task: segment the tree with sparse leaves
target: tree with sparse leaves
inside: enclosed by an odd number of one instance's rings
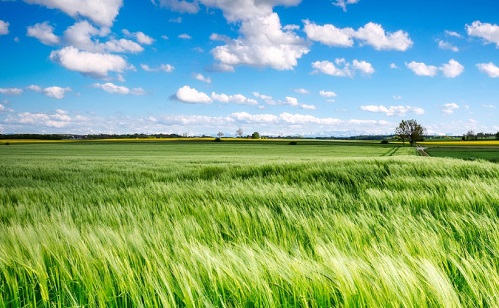
[[[416,120],[402,120],[397,128],[396,127],[395,133],[403,142],[405,146],[405,142],[407,139],[412,147],[415,143],[415,142],[423,140],[423,137],[425,133],[426,129],[422,126],[418,124]]]
[[[242,138],[243,134],[243,131],[240,127],[236,132],[237,136],[240,138]]]

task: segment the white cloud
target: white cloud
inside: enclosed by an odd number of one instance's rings
[[[253,92],[252,94],[256,97],[265,101],[270,100],[272,100],[272,97],[267,95],[262,94],[258,92]]]
[[[141,96],[146,94],[145,90],[143,88],[139,87],[140,88],[132,88],[130,92],[130,94],[138,96]]]
[[[466,30],[468,35],[478,37],[484,39],[486,43],[494,43],[499,49],[499,26],[494,24],[487,23],[483,23],[479,21],[475,21],[470,25],[466,25]]]
[[[445,30],[445,34],[448,36],[459,38],[463,37],[458,33],[454,31]]]
[[[137,43],[130,40],[122,39],[117,40],[113,39],[104,44],[103,46],[105,46],[105,50],[110,51],[108,52],[125,53],[129,52],[134,53],[138,53],[144,51],[143,47],[138,44]]]
[[[462,74],[464,70],[464,66],[459,63],[452,58],[449,62],[438,67],[431,65],[426,65],[428,64],[413,61],[409,63],[405,63],[407,67],[413,71],[416,75],[433,77],[437,75],[438,71],[442,71],[446,78],[454,78]]]
[[[184,33],[179,35],[178,34],[178,38],[188,40],[192,39],[192,37],[188,34]]]
[[[58,9],[75,18],[82,16],[90,19],[100,25],[108,27],[112,25],[116,17],[119,13],[119,11],[123,4],[123,0],[108,0],[104,1],[100,0],[23,0],[30,4],[38,4],[53,9]]]
[[[101,89],[109,93],[114,94],[128,95],[130,93],[130,89],[124,86],[114,85],[116,84],[110,83],[105,83],[103,84],[99,83],[95,83],[94,82],[93,87]]]
[[[312,72],[315,73],[321,72],[321,73],[333,76],[342,77],[353,77],[356,71],[360,72],[365,75],[372,75],[375,71],[371,64],[365,61],[353,60],[352,64],[348,62],[342,58],[336,58],[335,63],[328,61],[317,61],[312,63],[312,66],[315,70]]]
[[[420,115],[425,113],[424,109],[418,107],[406,106],[392,106],[386,107],[382,105],[363,105],[365,106],[360,106],[360,109],[366,111],[376,113],[383,113],[387,115],[388,116],[404,116],[406,113],[411,112],[417,115]]]
[[[489,77],[494,78],[498,78],[499,76],[499,67],[497,67],[494,63],[490,62],[488,63],[480,63],[476,65],[481,72],[486,73]]]
[[[442,112],[447,115],[453,114],[456,109],[459,109],[459,106],[455,103],[446,103],[448,104],[444,104],[442,108]]]
[[[18,95],[22,94],[23,90],[19,88],[0,88],[0,94],[9,95]]]
[[[10,116],[6,119],[6,123],[20,124],[24,126],[29,125],[34,125],[55,128],[61,128],[66,127],[76,120],[77,121],[83,119],[80,117],[73,117],[69,116],[67,112],[59,109],[57,109],[55,113],[51,114],[45,113],[35,113],[27,112],[15,114]]]
[[[178,100],[184,103],[201,104],[210,104],[213,102],[211,98],[205,93],[197,91],[195,88],[192,88],[187,85],[186,85],[181,88],[178,89],[174,97]]]
[[[156,72],[163,71],[169,73],[173,72],[175,68],[175,67],[169,64],[162,64],[158,67],[154,68],[152,68],[148,65],[144,64],[142,64],[140,65],[143,70],[149,72]]]
[[[354,4],[358,3],[360,1],[358,0],[334,0],[336,1],[332,3],[335,6],[341,7],[345,13],[347,10],[347,5]]]
[[[319,93],[321,96],[329,98],[335,97],[338,95],[335,92],[331,91],[327,91],[321,90]]]
[[[211,78],[207,77],[206,77],[200,73],[195,73],[194,75],[194,79],[195,79],[202,82],[210,84],[212,82]]]
[[[393,99],[396,100],[402,100],[402,96],[393,96]]]
[[[168,21],[172,23],[180,23],[178,24],[182,23],[183,20],[181,16],[177,16],[179,17],[169,19]]]
[[[404,51],[411,47],[413,43],[409,37],[408,33],[401,30],[391,33],[386,33],[381,25],[371,22],[360,28],[356,31],[351,28],[346,28],[340,29],[331,24],[320,26],[305,20],[304,23],[305,25],[304,30],[310,40],[317,41],[329,46],[352,47],[354,43],[353,38],[360,40],[361,44],[366,44],[371,46],[377,50],[393,50]]]
[[[459,48],[455,46],[448,42],[440,40],[437,40],[438,46],[440,49],[445,50],[450,50],[454,52],[458,52],[459,50]]]
[[[451,59],[447,64],[443,64],[440,69],[441,69],[445,77],[450,78],[454,78],[460,75],[461,75],[464,70],[464,66],[462,65],[458,62],[453,59]]]
[[[83,74],[98,78],[103,78],[107,76],[109,72],[116,72],[120,73],[130,68],[125,59],[120,56],[108,54],[87,52],[85,51],[81,51],[76,48],[70,46],[56,51],[52,51],[50,55],[50,59],[55,62],[58,63],[67,69],[79,72]]]
[[[355,37],[361,40],[365,43],[373,47],[377,50],[393,50],[404,51],[411,47],[413,44],[412,40],[409,37],[408,33],[401,30],[391,33],[385,33],[385,31],[381,25],[371,22],[370,22],[364,26],[358,29],[355,33]]]
[[[484,108],[491,109],[496,108],[496,106],[491,104],[487,105],[480,105]]]
[[[68,87],[63,88],[58,86],[53,86],[42,89],[40,86],[36,85],[31,85],[26,88],[26,89],[41,93],[49,97],[60,99],[64,98],[65,94],[68,92],[72,91],[72,89]]]
[[[128,37],[132,37],[136,39],[140,44],[149,45],[151,45],[155,40],[151,37],[147,35],[140,31],[138,32],[133,32],[133,33],[125,29],[121,31]]]
[[[0,35],[5,35],[9,33],[9,22],[8,22],[1,20],[0,21]]]
[[[147,35],[142,32],[138,31],[140,32],[135,32],[135,34],[136,38],[139,43],[147,45],[151,45],[154,41],[155,40],[151,37]]]
[[[94,88],[98,88],[102,90],[112,94],[127,95],[132,94],[130,95],[135,95],[139,96],[141,95],[145,95],[145,93],[144,89],[140,88],[136,88],[130,89],[128,87],[116,85],[112,83],[108,82],[109,83],[95,83],[92,85]]]
[[[391,63],[390,66],[391,69],[398,69],[398,67],[395,63]]]
[[[80,21],[69,27],[68,27],[64,33],[64,41],[69,45],[76,48],[88,51],[101,51],[103,47],[99,47],[98,44],[91,40],[93,36],[103,37],[109,35],[109,28],[104,27],[101,29],[96,28],[87,21]]]
[[[27,28],[27,36],[36,38],[41,42],[46,45],[56,45],[60,43],[60,38],[53,33],[54,28],[46,21],[46,22],[36,24]]]
[[[293,32],[295,28],[281,25],[279,17],[273,10],[273,5],[297,5],[300,0],[267,0],[263,1],[255,0],[236,1],[228,0],[201,0],[202,3],[210,7],[216,7],[221,9],[227,21],[240,25],[238,38],[227,40],[224,45],[218,46],[212,49],[212,55],[226,71],[233,71],[235,66],[244,65],[259,67],[270,67],[277,70],[290,70],[297,65],[297,60],[310,51],[307,43]]]
[[[173,11],[184,13],[197,13],[199,10],[199,6],[197,2],[190,2],[183,0],[159,0],[161,6],[169,9]]]
[[[294,89],[294,92],[301,94],[309,94],[309,91],[303,88],[297,88],[299,89]]]
[[[363,61],[353,60],[352,65],[355,70],[357,70],[366,75],[370,75],[374,73],[375,71],[372,65],[369,63],[365,61]]]
[[[43,90],[40,86],[36,85],[31,85],[25,88],[28,90],[35,91],[35,92],[42,93],[43,91]]]
[[[108,35],[110,31],[109,28],[104,27],[100,29],[96,28],[86,21],[81,21],[68,28],[64,33],[64,41],[73,47],[83,50],[93,52],[113,52],[124,53],[128,52],[135,53],[141,52],[144,50],[142,46],[133,41],[124,39],[112,39],[104,43],[100,43],[99,41],[94,41],[91,39],[95,36],[104,37]]]
[[[316,108],[316,106],[314,105],[302,104],[299,106],[303,109],[308,110],[315,110]]]
[[[1,103],[0,106],[0,112],[5,110],[5,108]]]
[[[232,95],[222,94],[217,94],[214,92],[212,92],[211,97],[213,101],[217,101],[225,103],[233,103],[241,105],[258,105],[258,103],[256,100],[248,98],[243,95],[239,94]]]
[[[286,105],[293,106],[298,106],[299,104],[297,98],[287,96],[286,98],[285,96],[285,100],[284,104]]]
[[[313,41],[317,41],[328,46],[349,47],[353,46],[354,42],[352,38],[355,32],[352,28],[345,28],[341,29],[329,24],[322,26],[317,25],[305,19],[304,24],[304,31],[309,39]]]
[[[430,65],[427,65],[424,63],[413,61],[409,63],[405,63],[406,66],[413,71],[416,75],[421,76],[428,76],[432,77],[438,74],[438,67]]]

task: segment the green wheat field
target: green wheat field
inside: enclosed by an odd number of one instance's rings
[[[122,142],[14,144],[0,146],[0,307],[497,307],[499,303],[499,163],[416,156],[414,149],[372,143],[306,142],[290,145],[286,142]]]

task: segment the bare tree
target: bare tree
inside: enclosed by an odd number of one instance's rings
[[[222,132],[218,132],[217,135],[220,139],[222,136],[224,136],[224,133]]]
[[[240,138],[242,138],[243,134],[243,131],[240,127],[236,132],[237,136]]]
[[[416,141],[422,140],[426,129],[419,124],[418,124],[416,120],[402,120],[398,127],[395,130],[396,135],[402,140],[404,144],[407,139],[412,147]]]

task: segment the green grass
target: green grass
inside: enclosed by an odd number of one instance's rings
[[[371,144],[305,143],[299,141],[297,146],[286,143],[229,143],[39,144],[0,146],[0,306],[11,307],[302,307],[437,307],[496,306],[499,295],[499,165],[485,162],[396,155],[416,153],[410,150]]]
[[[447,157],[463,159],[468,160],[473,160],[480,159],[487,160],[495,162],[499,162],[499,147],[475,147],[463,146],[461,147],[429,147],[426,151],[430,156],[439,157]]]

